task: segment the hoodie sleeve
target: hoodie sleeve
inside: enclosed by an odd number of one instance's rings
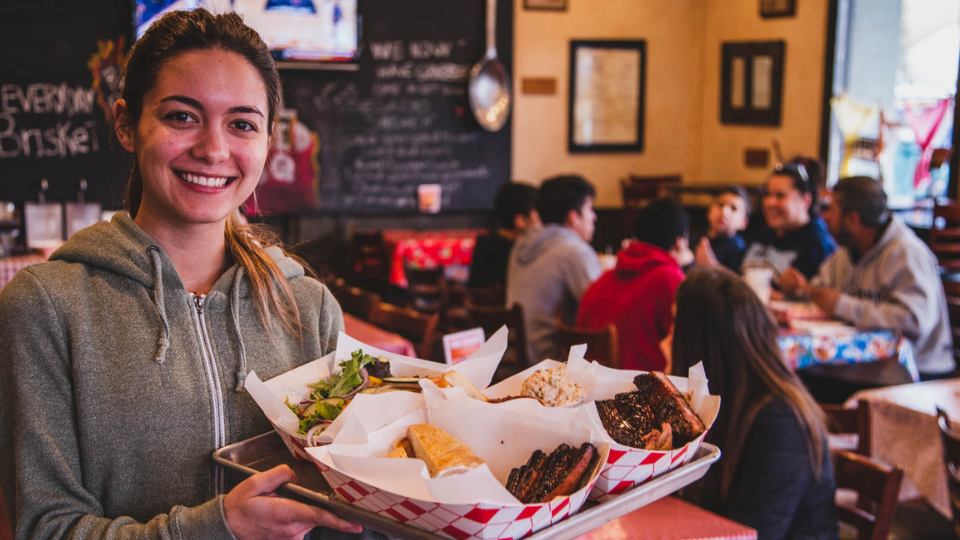
[[[909,253],[903,249],[897,249],[881,260],[876,261],[885,282],[883,289],[887,293],[875,298],[863,298],[842,292],[833,311],[835,315],[852,323],[862,329],[886,328],[900,330],[910,341],[929,334],[939,321],[942,296],[937,289],[942,287],[933,261],[921,253]]]
[[[116,540],[183,540],[195,538],[235,540],[226,525],[221,498],[216,498],[196,507],[177,507],[144,523],[125,517],[111,519],[104,517],[100,502],[84,483],[75,406],[72,366],[68,337],[71,331],[63,326],[43,285],[28,269],[19,273],[0,293],[0,479],[16,539],[57,538]]]
[[[584,244],[584,246],[578,248],[576,252],[566,260],[567,272],[567,283],[574,297],[579,302],[590,285],[599,278],[602,272],[598,256],[589,245]]]
[[[327,354],[335,350],[337,345],[338,336],[344,329],[343,315],[341,307],[332,293],[325,285],[321,283],[321,307],[319,321],[319,335],[320,341],[323,347],[323,354]]]

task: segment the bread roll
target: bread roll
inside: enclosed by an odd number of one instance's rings
[[[416,458],[415,454],[409,439],[407,437],[403,437],[395,442],[391,450],[386,457],[391,458]]]
[[[425,462],[431,477],[436,477],[448,469],[460,467],[474,468],[481,465],[485,462],[475,455],[470,448],[448,433],[438,427],[428,424],[418,424],[408,427],[407,435],[412,445],[415,456]]]

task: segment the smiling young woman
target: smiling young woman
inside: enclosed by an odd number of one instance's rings
[[[129,212],[78,233],[46,262],[19,273],[0,293],[0,479],[17,538],[151,539],[172,538],[224,539],[300,538],[317,525],[357,533],[360,529],[321,509],[271,495],[294,475],[287,466],[257,474],[231,490],[210,457],[213,450],[271,429],[243,386],[250,369],[267,379],[330,352],[343,325],[341,310],[329,291],[261,231],[239,224],[236,210],[251,195],[263,170],[280,91],[276,67],[260,37],[234,14],[216,15],[200,10],[170,13],[156,22],[131,50],[125,70],[123,95],[115,107],[117,139],[134,156],[128,195]]]

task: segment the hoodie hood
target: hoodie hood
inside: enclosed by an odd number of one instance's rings
[[[638,241],[634,241],[627,248],[620,251],[615,269],[618,276],[627,280],[634,275],[648,272],[658,267],[666,265],[680,268],[669,252],[653,245]]]
[[[157,344],[156,363],[163,364],[170,340],[168,319],[166,314],[164,290],[185,289],[181,279],[169,257],[154,239],[139,227],[126,213],[117,212],[110,223],[102,222],[78,232],[50,257],[51,261],[77,262],[104,270],[134,281],[150,290],[159,323]],[[237,375],[237,390],[242,388],[246,372],[246,357],[240,327],[240,319],[238,309],[240,298],[252,296],[249,281],[242,278],[242,268],[235,264],[217,280],[209,294],[222,294],[230,299],[234,330],[240,351],[240,365]],[[284,254],[281,248],[273,246],[266,250],[288,280],[305,275],[302,266]]]
[[[578,242],[583,243],[582,239],[575,233],[564,226],[556,224],[550,224],[541,228],[533,227],[527,230],[517,240],[514,248],[516,255],[516,261],[521,267],[529,265],[549,250],[553,245],[561,243]]]

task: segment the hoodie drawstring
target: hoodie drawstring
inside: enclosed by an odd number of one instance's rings
[[[236,274],[233,285],[231,295],[231,313],[233,321],[233,328],[239,344],[239,358],[238,369],[236,375],[237,384],[234,391],[240,392],[244,387],[245,380],[247,369],[247,363],[244,343],[240,329],[240,317],[239,313],[240,297],[240,286],[242,279],[243,268],[239,267]]]
[[[161,262],[159,250],[156,246],[151,246],[146,249],[152,261],[154,273],[154,301],[161,323],[160,335],[157,342],[158,347],[155,360],[159,364],[163,364],[166,351],[169,345],[169,327],[165,311],[161,266]]]

